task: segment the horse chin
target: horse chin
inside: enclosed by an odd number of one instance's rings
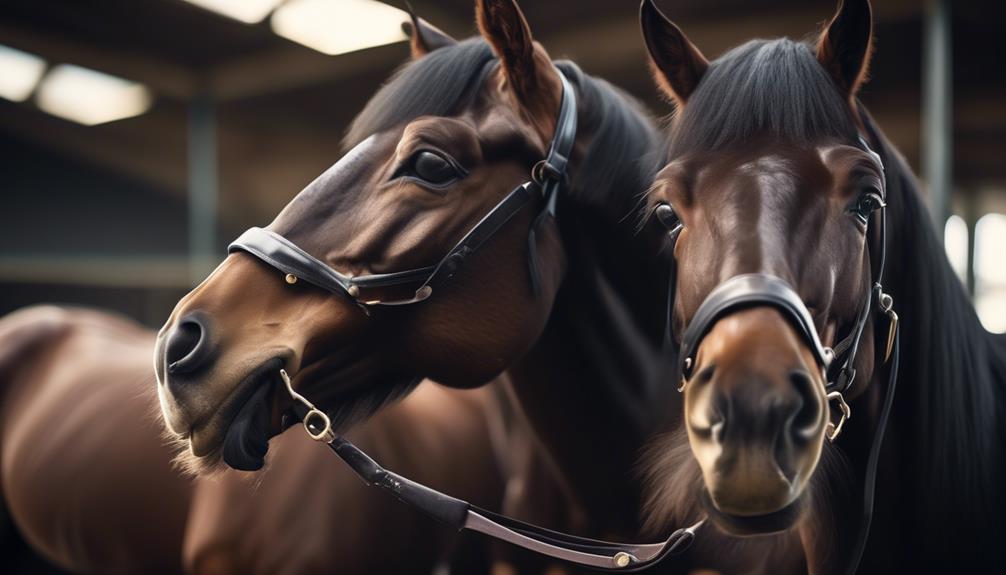
[[[774,534],[791,529],[799,522],[805,509],[805,495],[801,495],[783,508],[766,514],[758,515],[742,516],[726,513],[718,509],[707,491],[703,488],[701,498],[701,504],[708,516],[721,530],[730,535],[742,537],[750,537]]]

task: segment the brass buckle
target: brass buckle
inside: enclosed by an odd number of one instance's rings
[[[681,375],[681,381],[679,386],[677,389],[678,392],[684,392],[688,384],[691,373],[691,369],[693,365],[693,360],[690,356],[684,360],[683,368],[683,372]]]
[[[300,403],[308,409],[308,413],[304,416],[303,423],[304,427],[308,434],[313,440],[327,443],[331,443],[336,437],[329,418],[324,412],[318,409],[308,400],[303,396],[295,391],[292,386],[291,380],[285,369],[281,369],[280,374],[288,392],[294,400]]]
[[[888,317],[889,325],[887,341],[885,350],[884,363],[888,361],[892,353],[899,322],[899,316],[893,309],[893,298],[888,294],[881,291],[879,299],[879,306],[881,311]]]
[[[841,414],[840,418],[837,424],[830,421],[830,410],[829,413],[829,421],[826,428],[825,434],[829,442],[834,442],[841,432],[846,421],[851,418],[851,410],[840,391],[832,391],[826,395],[829,406],[833,400],[837,401]]]

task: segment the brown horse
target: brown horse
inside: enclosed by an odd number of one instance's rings
[[[78,573],[312,573],[317,571],[427,573],[442,562],[465,571],[484,570],[485,551],[370,490],[340,464],[328,458],[318,458],[315,444],[300,434],[290,434],[276,441],[273,468],[259,476],[233,471],[192,481],[171,467],[174,450],[166,446],[157,412],[150,361],[155,334],[128,320],[105,313],[47,306],[26,309],[0,319],[0,387],[3,391],[0,442],[4,502],[14,525],[35,550],[53,564]],[[425,382],[405,401],[390,408],[349,434],[378,458],[428,483],[495,507],[501,495],[501,473],[494,458],[494,444],[499,442],[497,397],[491,389],[451,390]],[[447,463],[464,462],[465,473],[456,473]]]
[[[677,525],[698,513],[707,513],[723,534],[750,536],[734,548],[762,551],[759,566],[739,565],[740,570],[834,572],[888,572],[983,571],[1004,535],[1003,407],[1006,382],[1006,341],[983,330],[938,241],[910,170],[855,98],[865,80],[872,47],[872,14],[867,0],[846,0],[814,43],[781,40],[748,42],[711,63],[649,0],[642,6],[642,25],[658,85],[678,104],[667,159],[650,195],[652,204],[676,232],[673,254],[679,279],[674,293],[673,328],[681,350],[685,410],[674,431],[652,444],[649,459],[651,526]],[[848,401],[853,416],[833,443],[825,440],[844,416],[830,410]],[[730,308],[731,291],[757,297]],[[723,548],[722,536],[712,535],[704,546]],[[898,340],[900,336],[903,369],[897,370]],[[767,286],[745,292],[744,284]],[[872,478],[878,474],[874,504]],[[890,430],[881,450],[885,423]]]
[[[154,414],[149,385],[153,378],[147,356],[153,342],[151,332],[123,318],[95,312],[39,307],[16,312],[0,320],[0,359],[2,488],[5,504],[15,526],[32,547],[57,566],[78,572],[181,572],[181,541],[192,490],[190,482],[171,469],[172,450],[165,445]]]
[[[214,468],[222,461],[251,470],[262,465],[268,438],[279,433],[291,402],[277,381],[281,366],[293,375],[293,387],[329,412],[341,430],[409,391],[420,376],[459,388],[479,385],[504,371],[548,458],[543,464],[575,506],[554,517],[530,516],[554,527],[572,527],[582,533],[636,535],[639,485],[633,473],[637,452],[663,412],[659,398],[674,392],[661,384],[665,267],[655,256],[656,238],[637,234],[636,219],[645,207],[641,200],[659,162],[657,131],[634,101],[567,62],[552,63],[513,0],[480,0],[476,7],[481,38],[455,42],[429,26],[418,22],[412,44],[417,57],[380,90],[354,122],[346,143],[353,150],[299,194],[267,228],[297,246],[348,284],[353,276],[394,273],[434,264],[529,175],[553,138],[562,92],[561,71],[577,94],[578,129],[565,184],[560,189],[553,219],[546,198],[538,198],[511,218],[426,299],[409,305],[379,306],[347,288],[328,292],[309,280],[285,274],[243,250],[231,254],[205,282],[181,300],[157,339],[158,390],[167,425],[184,441],[196,469]],[[515,483],[507,498],[514,506],[531,488]],[[521,507],[537,514],[549,507],[532,500]]]

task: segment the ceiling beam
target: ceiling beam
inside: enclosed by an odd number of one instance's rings
[[[833,13],[835,7],[824,4],[808,8],[804,5],[777,10],[759,8],[755,13],[724,14],[704,8],[701,12],[690,10],[687,18],[676,21],[695,44],[711,59],[731,48],[753,38],[767,38],[785,36],[800,38],[812,31]],[[627,62],[639,62],[640,69],[645,69],[645,53],[637,18],[634,11],[631,16],[600,22],[588,22],[557,34],[545,35],[540,38],[552,57],[568,57],[574,59],[585,68],[600,73],[623,68]],[[918,18],[922,10],[916,0],[890,0],[877,7],[877,19],[886,22]],[[669,6],[665,13],[674,20],[674,11]]]
[[[50,64],[69,63],[89,68],[143,83],[159,95],[177,99],[188,99],[196,92],[199,85],[197,76],[185,68],[156,58],[122,50],[110,50],[36,31],[19,28],[5,24],[0,24],[0,43],[40,56]]]
[[[179,196],[183,195],[186,183],[184,133],[184,123],[175,128],[175,119],[184,121],[184,117],[171,109],[157,108],[142,116],[106,125],[85,127],[51,116],[27,106],[4,103],[0,110],[0,129],[15,137],[42,145],[48,148],[136,180],[150,183],[158,188]]]
[[[380,65],[393,66],[407,57],[408,51],[404,42],[400,42],[341,55],[334,57],[291,44],[278,49],[237,59],[213,68],[208,75],[208,91],[217,101],[231,101],[296,90],[310,86],[349,78]]]

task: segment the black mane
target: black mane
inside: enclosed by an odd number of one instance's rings
[[[556,65],[578,90],[580,101],[580,129],[589,131],[594,134],[591,144],[581,164],[573,175],[571,190],[574,195],[598,208],[617,212],[608,214],[616,219],[625,218],[634,209],[638,208],[638,197],[626,192],[633,190],[646,190],[666,158],[661,136],[649,114],[636,99],[604,80],[584,74],[574,62],[557,60]],[[585,197],[589,193],[597,197]]]
[[[753,137],[763,136],[799,142],[817,141],[829,137],[843,141],[856,142],[858,131],[848,106],[836,89],[833,81],[817,60],[811,47],[806,43],[783,38],[772,40],[752,40],[730,51],[710,64],[684,110],[676,120],[671,135],[671,158],[690,153],[716,151],[747,142]]]
[[[447,116],[458,112],[467,105],[478,91],[488,71],[487,63],[497,59],[488,44],[479,38],[472,38],[451,46],[447,46],[433,51],[421,58],[408,62],[393,75],[368,102],[352,123],[344,140],[345,147],[349,149],[371,135],[404,124],[421,116]]]
[[[1002,485],[1006,482],[1006,420],[1001,412],[1006,401],[1006,337],[990,334],[982,327],[969,296],[949,264],[943,245],[933,228],[930,217],[912,170],[864,112],[864,123],[873,135],[886,166],[890,237],[887,281],[901,319],[902,362],[898,395],[894,405],[894,426],[900,476],[910,494],[904,497],[903,517],[912,517],[919,547],[942,550],[937,553],[955,569],[980,559],[981,554],[990,554],[1004,530]]]

